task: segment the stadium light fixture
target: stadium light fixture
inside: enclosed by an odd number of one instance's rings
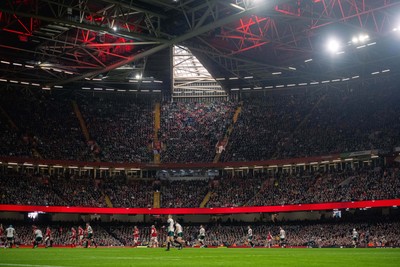
[[[364,43],[370,39],[369,35],[364,34],[360,34],[357,36],[353,36],[352,39],[352,43],[355,44]]]
[[[328,40],[327,45],[327,50],[332,53],[337,53],[339,50],[341,45],[339,41],[336,39],[332,38]]]

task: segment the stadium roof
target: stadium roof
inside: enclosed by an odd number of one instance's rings
[[[172,60],[172,45],[179,45],[188,48],[225,90],[240,89],[258,89],[310,85],[381,75],[395,74],[399,70],[400,40],[400,0],[394,0],[188,0],[9,0],[0,2],[0,84],[41,87],[45,89],[62,88],[78,88],[119,89],[146,88],[170,91],[172,81],[170,68]],[[327,46],[333,50],[327,52]]]

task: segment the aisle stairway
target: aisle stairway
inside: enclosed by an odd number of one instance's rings
[[[155,191],[157,192],[154,192],[153,203],[153,208],[160,208],[161,204],[160,201],[161,203],[161,196],[159,191]]]
[[[154,132],[153,143],[155,144],[159,143],[158,134],[159,131],[161,126],[161,110],[160,103],[156,103],[154,110]],[[156,164],[160,163],[160,154],[158,153],[154,153],[153,156],[153,160]]]
[[[229,141],[229,138],[232,132],[242,110],[242,103],[240,103],[235,112],[232,121],[232,123],[228,128],[222,141],[225,145],[225,148]],[[222,154],[223,153],[215,153],[213,163],[218,163]]]
[[[205,196],[203,200],[200,205],[200,209],[201,208],[207,207],[206,206],[210,199],[212,195],[212,193],[210,190]]]
[[[113,208],[113,205],[111,200],[109,196],[105,194],[104,196],[105,200],[105,202],[108,208]]]
[[[74,100],[70,102],[72,102],[72,106],[75,114],[79,122],[81,129],[86,141],[90,141],[90,135],[88,130],[87,127],[86,123],[81,113],[78,105],[76,101],[75,102]]]

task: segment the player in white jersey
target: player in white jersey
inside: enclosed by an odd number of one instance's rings
[[[279,234],[281,247],[284,248],[286,247],[286,234],[285,230],[281,227],[280,228],[280,232]]]
[[[174,231],[175,233],[174,225],[174,221],[172,217],[172,215],[168,215],[167,224],[167,249],[165,250],[169,251],[170,249],[171,244],[175,243],[174,242]]]
[[[88,248],[89,242],[90,240],[90,245],[94,244],[93,245],[97,248],[97,245],[94,239],[94,233],[92,228],[89,223],[86,223],[86,229],[87,235],[85,248]]]
[[[42,242],[43,238],[43,236],[42,231],[35,226],[33,226],[34,240],[33,244],[33,248],[39,247],[37,246]]]
[[[8,225],[10,226],[5,230],[6,234],[6,241],[4,245],[5,249],[7,247],[12,248],[12,246],[13,246],[16,233],[16,232],[12,225]]]
[[[358,239],[359,239],[359,235],[357,231],[355,230],[357,229],[353,229],[352,234],[352,243],[355,249],[357,247]]]
[[[199,241],[201,245],[200,247],[203,248],[205,247],[205,238],[206,232],[204,227],[202,226],[204,225],[200,225],[199,235],[198,237],[198,241]]]
[[[253,232],[250,225],[249,227],[248,225],[247,238],[247,243],[251,245],[252,248],[256,247],[255,246],[253,242]]]
[[[177,238],[176,237],[176,242],[177,242],[179,246],[178,248],[180,251],[183,247],[185,243],[185,241],[183,239],[183,229],[181,225],[177,222],[175,224],[176,230],[175,230]]]

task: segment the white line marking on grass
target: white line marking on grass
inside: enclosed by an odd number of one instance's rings
[[[27,267],[67,267],[69,266],[64,266],[48,265],[40,265],[24,264],[20,264],[4,263],[0,263],[0,266],[10,266]]]

